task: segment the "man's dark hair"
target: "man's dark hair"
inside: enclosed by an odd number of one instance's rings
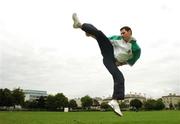
[[[122,27],[120,30],[121,32],[124,28],[126,31],[131,31],[132,34],[132,31],[130,27],[126,26]]]

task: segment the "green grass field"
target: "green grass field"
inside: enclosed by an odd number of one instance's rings
[[[66,113],[62,112],[0,112],[0,124],[180,124],[180,111],[149,111],[147,112],[124,112],[123,111],[124,115],[123,117],[119,117],[115,114],[112,112],[70,112]]]

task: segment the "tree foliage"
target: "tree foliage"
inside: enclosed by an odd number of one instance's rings
[[[100,106],[101,106],[101,109],[108,110],[110,110],[110,107],[107,102],[102,102]]]
[[[13,99],[11,91],[9,89],[5,88],[6,89],[1,89],[0,93],[1,95],[0,94],[1,98],[0,99],[1,99],[0,106],[4,106],[8,107],[13,106]]]
[[[134,99],[130,101],[130,106],[131,106],[137,110],[140,110],[138,109],[142,107],[142,102],[138,99]]]
[[[25,96],[22,89],[18,88],[16,90],[15,88],[12,92],[13,102],[14,105],[23,105]]]
[[[43,109],[45,109],[46,101],[46,97],[42,96],[37,100],[37,104],[38,108]]]
[[[180,100],[177,105],[177,106],[180,111]]]
[[[156,102],[155,106],[155,110],[161,110],[165,108],[165,106],[162,100],[163,99],[158,99]]]
[[[76,101],[72,99],[72,100],[69,101],[69,105],[68,106],[73,109],[76,109],[77,108],[77,104]]]
[[[59,93],[55,95],[55,103],[56,109],[58,109],[62,110],[63,108],[68,106],[68,98],[63,95],[63,93]]]
[[[99,100],[93,99],[92,100],[92,106],[100,106],[100,105],[98,101]]]
[[[87,95],[81,98],[82,106],[84,108],[85,108],[89,109],[92,105],[93,101],[91,97]]]
[[[54,96],[52,95],[48,95],[47,98],[46,104],[46,108],[49,110],[56,110],[56,105],[55,101],[56,101]]]
[[[162,99],[155,100],[153,99],[148,99],[144,104],[145,111],[146,110],[161,110],[165,108],[165,106],[163,102],[162,103]]]

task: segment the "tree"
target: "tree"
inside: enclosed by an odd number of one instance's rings
[[[125,109],[129,109],[129,105],[124,102],[122,102],[118,105],[120,105],[120,109],[121,108],[125,110]]]
[[[13,99],[11,91],[9,89],[5,88],[3,91],[2,97],[3,101],[2,100],[3,104],[1,105],[9,107],[13,105]]]
[[[134,109],[135,107],[135,111],[136,109],[138,112],[139,108],[143,107],[142,106],[142,102],[138,99],[134,99],[130,101],[130,107],[131,105]]]
[[[111,109],[107,102],[102,102],[100,106],[102,107],[100,108],[106,111],[107,110],[111,110]]]
[[[89,109],[92,105],[93,102],[91,97],[87,95],[81,98],[82,106],[84,108]]]
[[[37,104],[38,108],[42,109],[46,108],[45,107],[46,102],[45,104],[46,101],[44,96],[39,96],[41,97],[37,100]]]
[[[180,100],[177,105],[177,106],[180,111]]]
[[[162,99],[158,99],[156,102],[155,107],[156,110],[161,110],[165,108],[165,106],[163,102],[162,103]]]
[[[172,103],[171,104],[170,102],[169,107],[171,110],[175,108],[174,107]]]
[[[94,107],[100,106],[99,102],[95,99],[92,99],[92,106],[96,106]]]
[[[72,109],[76,109],[77,108],[77,104],[75,100],[74,101],[73,99],[69,101],[69,105],[68,106]]]
[[[63,95],[63,93],[59,93],[55,95],[55,103],[56,109],[61,109],[59,110],[63,109],[63,108],[68,106],[68,98]]]
[[[56,108],[55,101],[56,101],[54,96],[52,95],[48,95],[47,98],[46,104],[46,108],[49,110],[56,110]]]
[[[3,106],[3,97],[4,97],[3,93],[3,89],[0,89],[0,107]]]
[[[15,105],[21,105],[22,106],[24,102],[24,98],[25,96],[22,89],[18,88],[19,89],[15,89],[12,91],[13,103]]]
[[[38,108],[38,104],[37,100],[31,100],[33,101],[29,101],[29,108],[34,109]]]
[[[156,101],[153,99],[148,99],[144,104],[145,111],[146,110],[154,110],[156,105]]]
[[[24,108],[30,109],[30,103],[31,105],[30,101],[25,101],[23,105],[23,109]]]

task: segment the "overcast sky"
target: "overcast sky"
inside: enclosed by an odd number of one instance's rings
[[[106,97],[112,95],[113,85],[113,81],[111,76],[102,63],[102,59],[99,48],[95,40],[85,36],[81,30],[72,28],[72,13],[76,12],[82,22],[86,22],[94,24],[97,28],[101,29],[107,36],[115,35],[119,35],[119,31],[120,27],[127,25],[132,28],[133,34],[142,50],[141,57],[133,67],[126,65],[118,68],[124,73],[125,81],[126,94],[131,93],[140,93],[149,97],[157,98],[170,93],[175,93],[180,95],[180,39],[179,35],[180,31],[180,9],[178,0],[90,0],[14,0],[0,0],[0,88],[7,88],[11,89],[20,87],[22,89],[45,90],[50,94],[63,93],[70,98],[81,97],[87,95],[94,97]]]

